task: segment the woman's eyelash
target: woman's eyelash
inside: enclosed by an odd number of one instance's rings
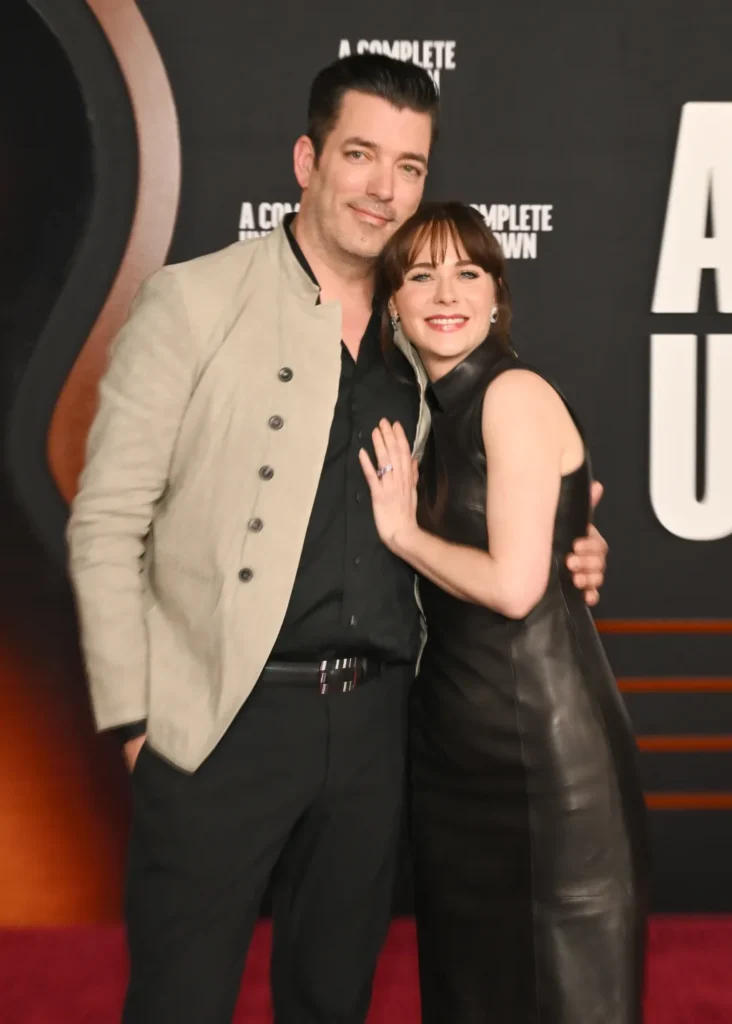
[[[429,276],[427,272],[420,272],[408,278],[411,281],[417,281],[428,278]],[[475,279],[479,276],[477,272],[472,270],[462,270],[460,276],[466,276],[471,279]]]

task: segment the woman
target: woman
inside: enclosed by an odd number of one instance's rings
[[[574,537],[584,532],[590,517],[591,464],[577,421],[554,388],[520,361],[508,342],[510,307],[501,248],[476,212],[458,203],[427,204],[393,236],[383,255],[379,272],[393,327],[406,333],[431,379],[433,434],[418,478],[402,427],[383,422],[373,436],[378,469],[361,453],[381,540],[416,569],[429,633],[413,692],[411,720],[412,827],[423,1020],[427,1024],[630,1024],[640,1022],[646,886],[644,810],[630,725],[588,609],[563,564]]]

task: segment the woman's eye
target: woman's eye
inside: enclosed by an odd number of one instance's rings
[[[421,282],[429,280],[429,275],[425,272],[421,272],[416,274],[409,278],[410,281],[414,281]]]
[[[461,277],[472,279],[478,279],[478,274],[473,271],[466,270],[461,273]]]

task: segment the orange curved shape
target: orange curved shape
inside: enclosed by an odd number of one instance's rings
[[[0,926],[65,925],[113,920],[119,918],[128,815],[127,778],[114,740],[95,739],[77,652],[41,618],[43,612],[29,605],[36,645],[26,636],[15,636],[2,607],[0,641],[0,814],[4,831],[0,849]],[[109,345],[124,320],[132,298],[142,281],[165,261],[177,216],[181,169],[180,142],[174,100],[160,54],[134,0],[86,0],[116,56],[132,104],[139,151],[139,174],[136,204],[127,245],[112,287],[57,400],[47,439],[47,456],[56,485],[67,502],[72,499],[83,463],[87,433],[96,409],[98,382],[106,364]],[[22,588],[16,598],[23,604],[27,599]]]
[[[153,37],[134,0],[87,0],[115,54],[129,93],[135,121],[139,153],[139,172],[137,201],[127,246],[117,274],[103,307],[61,391],[50,423],[47,452],[51,472],[62,495],[69,503],[74,496],[84,460],[87,435],[96,410],[98,382],[106,366],[109,346],[125,319],[131,301],[143,280],[165,262],[176,220],[180,191],[181,169],[180,139],[175,102],[165,68]]]

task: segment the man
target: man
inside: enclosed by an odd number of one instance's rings
[[[419,648],[420,627],[411,571],[379,543],[357,454],[381,418],[402,422],[418,456],[428,433],[424,375],[408,350],[396,372],[381,359],[372,278],[374,258],[420,201],[437,119],[437,94],[424,70],[384,57],[363,55],[340,60],[316,76],[310,96],[308,133],[294,144],[294,167],[303,194],[299,214],[268,237],[157,272],[140,292],[101,385],[99,410],[90,434],[87,462],[69,526],[71,561],[97,726],[124,729],[134,800],[126,911],[132,968],[124,1021],[223,1024],[231,1019],[245,955],[267,882],[273,877],[273,995],[277,1024],[355,1024],[366,1019],[374,965],[388,925],[403,795],[405,700]],[[579,582],[594,602],[604,567],[605,543],[595,534],[579,544]]]

